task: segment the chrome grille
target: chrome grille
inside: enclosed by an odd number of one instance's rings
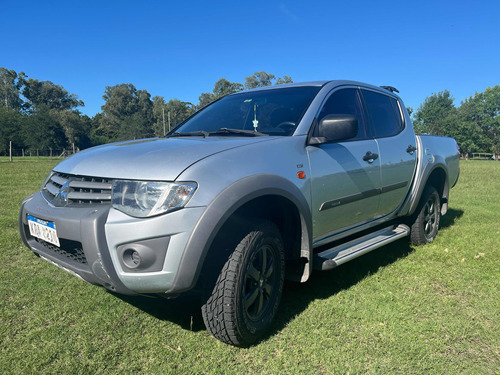
[[[111,198],[112,180],[98,177],[81,176],[65,174],[56,172],[49,177],[42,190],[47,199],[52,203],[57,206],[79,205],[86,204],[110,204]]]

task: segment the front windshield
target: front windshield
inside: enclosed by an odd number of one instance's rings
[[[225,97],[206,107],[175,129],[174,133],[211,132],[216,132],[221,129],[234,129],[252,132],[252,131],[271,135],[291,135],[314,97],[321,87],[306,86],[304,87],[290,87],[277,89],[245,92]]]

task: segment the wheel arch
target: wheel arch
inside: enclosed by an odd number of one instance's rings
[[[287,272],[287,278],[299,281],[306,281],[311,271],[312,223],[309,206],[303,194],[298,187],[283,177],[269,174],[247,176],[237,181],[218,194],[207,207],[195,226],[192,232],[182,255],[179,267],[172,288],[169,292],[176,293],[192,289],[198,281],[201,274],[208,270],[213,271],[222,266],[229,255],[230,248],[217,247],[218,241],[236,233],[247,225],[250,218],[263,218],[274,222],[280,230],[285,244],[287,258],[296,269],[296,278],[293,272]]]
[[[448,176],[446,168],[442,163],[434,165],[429,169],[423,173],[422,183],[419,186],[416,194],[409,211],[409,215],[413,215],[418,207],[419,203],[422,198],[422,194],[427,186],[433,186],[437,191],[441,200],[441,214],[444,215],[446,214],[448,208],[449,186]]]

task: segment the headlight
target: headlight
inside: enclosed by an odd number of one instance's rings
[[[161,214],[181,208],[187,203],[197,187],[196,183],[173,183],[146,181],[114,180],[112,190],[112,203],[113,207],[129,215],[137,217],[147,217]]]

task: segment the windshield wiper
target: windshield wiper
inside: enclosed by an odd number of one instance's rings
[[[221,128],[216,131],[212,131],[208,133],[211,135],[223,135],[227,134],[232,135],[253,136],[268,136],[268,134],[265,134],[257,131],[240,129],[225,128]]]
[[[209,132],[208,132],[201,130],[200,131],[186,132],[175,132],[171,134],[165,136],[166,138],[173,137],[193,136],[202,136],[205,138],[209,136]]]
[[[257,131],[240,129],[224,128],[217,129],[219,130],[209,132],[202,130],[190,132],[175,132],[165,136],[165,138],[173,137],[194,136],[203,136],[204,138],[208,137],[212,135],[232,135],[251,136],[253,137],[258,136],[267,136],[269,135]]]

